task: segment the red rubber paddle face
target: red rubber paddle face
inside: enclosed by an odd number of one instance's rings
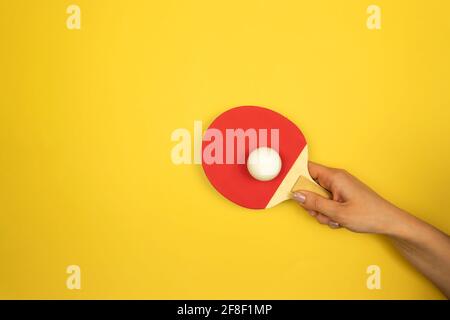
[[[230,109],[223,113],[212,122],[207,131],[202,144],[202,153],[203,157],[202,164],[205,174],[210,182],[224,197],[241,206],[253,209],[265,209],[294,163],[306,145],[306,140],[299,128],[284,116],[269,109],[253,106],[243,106]],[[271,181],[259,181],[253,178],[247,170],[246,161],[250,152],[257,147],[268,146],[277,149],[282,161],[282,167],[278,176]],[[245,130],[252,129],[258,133],[257,145],[249,146],[249,138],[245,137],[245,151],[244,158],[238,164],[238,139],[234,138],[230,141],[226,139],[230,129],[235,131],[239,129]],[[215,133],[221,132],[222,141],[207,136],[210,129],[215,129]],[[278,130],[279,148],[271,145],[271,137]],[[212,148],[211,143],[222,145],[223,156],[220,156],[220,151],[211,152]],[[205,154],[215,154],[215,162],[205,159]],[[267,139],[260,134],[267,131]],[[226,148],[234,143],[234,148]],[[227,161],[227,151],[229,160],[233,157],[232,161]]]

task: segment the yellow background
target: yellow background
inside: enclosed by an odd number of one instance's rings
[[[286,203],[266,211],[250,211],[226,201],[210,186],[199,165],[174,166],[170,158],[172,130],[183,127],[192,130],[193,120],[202,120],[205,126],[225,109],[239,105],[263,105],[286,115],[301,127],[310,144],[310,159],[326,164],[348,169],[390,200],[449,233],[450,229],[448,184],[450,176],[450,38],[449,1],[439,0],[251,1],[170,1],[4,0],[0,2],[0,144],[0,298],[394,298],[442,298],[441,294],[408,264],[380,237],[330,229],[318,223],[294,203]],[[73,31],[66,29],[66,7],[75,2],[82,10],[82,30]],[[374,3],[382,7],[382,31],[371,31],[366,28],[367,6]],[[82,290],[66,289],[66,267],[72,263],[82,267]],[[382,289],[373,291],[366,289],[366,268],[373,263],[382,268]]]

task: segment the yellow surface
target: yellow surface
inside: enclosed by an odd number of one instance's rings
[[[287,115],[302,128],[310,143],[310,159],[330,165],[347,168],[393,202],[446,231],[450,231],[449,165],[450,161],[450,2],[433,0],[259,1],[105,1],[14,0],[0,2],[0,146],[0,298],[443,298],[437,290],[400,258],[383,238],[321,227],[292,201],[269,210],[255,212],[238,207],[222,198],[208,183],[199,165],[174,166],[170,158],[172,130],[182,127],[192,128],[194,120],[202,120],[205,126],[224,109],[239,105],[263,105]],[[382,30],[373,31],[366,29],[366,7],[374,2],[382,8]],[[66,7],[73,2],[82,8],[82,30],[66,29]],[[66,267],[72,263],[82,267],[82,290],[66,289]],[[366,268],[373,263],[382,269],[381,291],[366,289]]]

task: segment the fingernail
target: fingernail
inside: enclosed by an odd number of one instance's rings
[[[312,210],[308,210],[308,213],[313,217],[314,217],[318,214],[316,212]]]
[[[332,221],[330,221],[328,225],[329,225],[329,227],[334,229],[339,228],[340,228],[340,224],[336,222]]]
[[[294,200],[301,202],[299,203],[304,203],[306,199],[306,196],[305,195],[298,192],[294,192],[296,193],[293,193],[293,196]]]

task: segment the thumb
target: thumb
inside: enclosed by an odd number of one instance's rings
[[[341,207],[340,203],[323,197],[313,192],[301,190],[294,192],[292,196],[294,200],[300,203],[305,209],[319,212],[331,218],[335,218],[339,211]]]

